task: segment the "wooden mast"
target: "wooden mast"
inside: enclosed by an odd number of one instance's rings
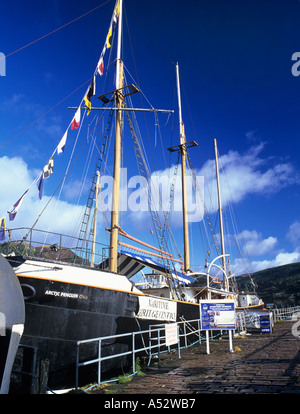
[[[218,154],[217,145],[217,141],[214,137],[215,164],[216,166],[217,193],[218,191],[218,208],[219,212],[220,228],[221,251],[222,257],[222,265],[224,272],[224,273],[223,277],[225,290],[228,291],[228,285],[226,275],[225,277],[226,272],[226,268],[225,249],[224,239],[223,222],[223,215],[221,199],[220,184],[219,175]]]
[[[121,91],[123,87],[123,63],[121,60],[121,45],[122,23],[122,6],[123,0],[119,0],[119,9],[118,32],[117,57],[116,60],[116,80],[115,103],[116,108],[117,106],[116,117],[115,142],[114,155],[113,191],[112,198],[111,225],[110,248],[110,271],[116,273],[117,273],[117,264],[118,242],[119,218],[119,200],[120,178],[121,148],[121,138],[122,116],[123,95]]]
[[[182,177],[182,197],[183,219],[183,225],[184,247],[184,270],[187,274],[190,270],[190,265],[189,242],[188,219],[187,210],[187,199],[186,176],[186,140],[184,128],[184,125],[182,121],[181,104],[180,84],[179,77],[179,66],[177,62],[176,67],[177,89],[178,100],[179,116],[180,150],[181,155]]]

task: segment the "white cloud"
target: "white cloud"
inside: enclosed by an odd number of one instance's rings
[[[297,173],[290,163],[283,163],[268,159],[263,159],[260,155],[264,145],[260,144],[252,148],[244,154],[240,154],[236,151],[231,151],[220,157],[220,163],[226,171],[226,176],[221,173],[222,188],[228,181],[231,191],[223,192],[222,199],[224,208],[230,201],[236,203],[253,194],[265,195],[277,192],[286,186],[299,182]],[[0,204],[0,215],[4,215],[31,184],[36,176],[38,171],[31,170],[21,157],[9,158],[5,156],[0,158],[1,193]],[[49,208],[43,214],[37,227],[48,229],[51,222],[56,228],[52,231],[62,232],[66,234],[71,233],[78,224],[78,219],[82,209],[81,205],[77,207],[69,203],[53,198]],[[13,224],[13,227],[20,226],[30,227],[49,199],[45,194],[40,202],[38,198],[38,192],[35,184],[28,194],[27,194],[14,222],[8,224]],[[278,242],[277,238],[273,236],[265,238],[255,230],[251,231],[247,230],[241,233],[239,237],[244,239],[247,253],[253,257],[272,253]],[[214,161],[209,159],[203,169],[194,171],[197,176],[203,176],[208,183],[205,192],[205,202],[209,201],[208,188],[216,189]],[[258,268],[271,266],[283,262],[300,260],[299,253],[296,251],[292,253],[278,253],[274,259],[253,262],[253,267]],[[133,212],[125,224],[132,224],[140,229],[144,229],[146,221],[149,220],[149,211],[144,212]],[[182,228],[181,208],[177,203],[172,218],[171,228]],[[291,225],[287,238],[295,242],[300,239],[300,223],[296,222]],[[174,194],[175,199],[181,199],[180,170],[179,168]],[[170,177],[171,182],[174,172],[174,167],[155,173],[160,177]],[[78,183],[65,188],[70,193],[78,190]],[[213,206],[208,211],[216,211],[216,197],[213,195]],[[70,211],[75,207],[74,220],[70,220]],[[166,199],[169,195],[169,191],[165,191],[163,200],[167,206]],[[234,263],[238,268],[238,260]]]
[[[127,225],[129,226],[128,220],[132,222],[132,225],[144,229],[146,225],[148,230],[153,227],[151,217],[150,208],[155,213],[155,218],[159,217],[160,224],[163,228],[166,219],[169,220],[169,212],[171,207],[172,229],[182,227],[182,201],[181,170],[179,165],[175,181],[174,176],[175,167],[173,166],[167,169],[156,171],[151,176],[149,181],[139,176],[128,177],[126,169],[122,169],[122,185],[120,191],[120,210],[127,213]],[[200,198],[200,191],[203,195],[203,177],[197,177],[197,190],[195,190],[194,179],[189,175],[186,180],[187,184],[187,210],[189,223],[202,221],[203,213],[202,203],[199,202]],[[99,209],[103,211],[111,210],[113,180],[111,176],[101,176],[100,183],[102,190],[99,196]],[[171,191],[173,192],[172,205],[170,203],[170,197]],[[157,222],[155,226],[160,226]],[[149,191],[150,197],[147,196]]]
[[[26,190],[34,180],[34,172],[29,170],[27,165],[22,158],[16,157],[10,158],[5,156],[0,158],[0,165],[1,187],[1,196],[0,200],[1,214],[6,212],[6,209],[10,207],[13,203],[17,201],[18,196],[20,197]]]
[[[269,166],[269,160],[260,158],[259,155],[265,144],[261,144],[251,148],[246,154],[240,154],[236,151],[230,151],[226,154],[220,157],[220,165],[223,165],[226,176],[221,172],[221,183],[223,188],[230,186],[230,190],[223,191],[222,198],[223,208],[231,201],[236,203],[244,199],[251,194],[263,194],[278,192],[282,188],[298,181],[297,175],[292,165],[288,163],[273,162],[273,165]],[[29,169],[25,162],[21,158],[15,157],[13,158],[3,157],[0,160],[0,170],[3,184],[2,189],[2,195],[0,203],[1,210],[5,212],[8,205],[12,205],[16,200],[16,195],[22,195],[34,179],[35,172]],[[216,211],[217,207],[216,194],[216,188],[214,160],[208,160],[203,169],[195,170],[195,174],[199,177],[204,176],[205,184],[205,189],[204,200],[208,211]],[[179,167],[174,194],[174,226],[181,226],[181,196],[180,169]],[[256,248],[255,243],[259,242],[262,254],[276,244],[276,239],[271,237],[265,240],[259,239],[257,233],[254,240],[248,240],[248,248],[251,252]],[[163,177],[167,178],[168,184],[168,188],[162,192],[164,206],[168,206],[166,199],[170,196],[169,187],[172,181],[174,173],[174,166],[161,171],[157,171],[155,175],[161,179]],[[194,221],[199,221],[202,217],[202,212],[200,208],[199,214],[193,217],[193,211],[190,212],[190,218]],[[66,187],[66,190],[73,193],[75,186],[78,190],[78,185],[70,187]],[[193,207],[193,198],[189,195],[189,207]],[[209,189],[214,192],[209,195]],[[212,200],[212,205],[208,205],[210,200]],[[39,202],[32,199],[33,203]]]
[[[232,268],[235,275],[240,275],[240,274],[257,272],[257,271],[274,267],[288,264],[298,262],[300,262],[300,253],[297,249],[293,252],[281,252],[277,254],[274,258],[262,260],[255,260],[251,261],[251,265],[247,265],[244,260],[245,259],[237,258],[232,264]]]
[[[243,242],[243,249],[245,253],[250,256],[260,256],[271,252],[274,248],[278,241],[276,237],[270,236],[264,240],[261,233],[254,230],[252,231],[246,230],[242,232],[237,236],[238,240]]]
[[[285,162],[276,162],[273,160],[271,165],[270,159],[264,159],[259,156],[265,146],[262,144],[252,147],[246,153],[241,154],[236,151],[230,151],[226,154],[219,157],[220,173],[220,178],[222,194],[222,203],[224,208],[230,202],[239,202],[248,196],[254,194],[264,195],[273,194],[290,185],[300,182],[299,176],[292,164]],[[205,201],[211,200],[211,206],[207,205],[208,211],[216,211],[217,207],[216,182],[215,173],[215,160],[208,160],[199,174],[205,175],[206,185],[206,190]]]
[[[74,179],[76,180],[66,182],[64,185],[64,198],[68,200],[73,200],[77,199],[83,194],[87,194],[89,189],[90,189],[90,183],[85,182],[82,186],[82,181]]]
[[[36,183],[32,184],[37,175],[36,171],[30,170],[25,162],[19,157],[9,158],[5,156],[0,158],[1,193],[0,204],[0,213],[1,217],[8,216],[7,211],[11,209],[13,205],[31,185],[32,186],[26,195],[14,221],[7,220],[7,228],[31,227],[50,199],[48,195],[43,195],[42,200],[39,200],[37,187]],[[53,197],[49,206],[41,216],[36,228],[46,230],[67,234],[72,234],[80,216],[82,215],[82,206],[75,206],[71,204]]]
[[[300,262],[300,252],[296,251],[292,252],[282,252],[277,254],[275,258],[271,260],[255,261],[252,262],[252,266],[254,271],[256,271],[268,268],[279,266],[296,262]]]
[[[275,193],[292,184],[300,182],[299,177],[292,164],[285,162],[277,162],[260,156],[265,144],[261,144],[251,147],[246,153],[242,154],[236,151],[230,151],[226,154],[219,157],[219,163],[223,168],[220,174],[222,197],[222,205],[225,209],[230,203],[237,203],[252,195],[266,196]],[[200,197],[198,197],[198,203],[204,201],[206,209],[210,214],[216,212],[218,207],[217,200],[215,164],[215,160],[208,160],[202,169],[195,169],[195,174],[199,177],[204,177],[205,189],[200,201]],[[264,240],[259,233],[254,231],[250,234],[245,231],[244,235],[247,239],[246,249],[250,255],[262,255],[272,250],[278,242],[276,237],[271,236]],[[171,226],[173,228],[182,228],[180,166],[178,169],[174,197],[175,203]],[[173,167],[158,171],[154,174],[160,178],[165,177],[167,181],[171,184],[175,169],[174,165]],[[138,217],[135,214],[135,218],[140,224],[147,217],[141,213]],[[164,205],[168,204],[166,200],[169,196],[170,192],[166,190],[163,194],[163,201]],[[195,221],[201,221],[203,212],[200,208],[200,213]]]
[[[286,237],[290,241],[294,244],[295,244],[299,243],[300,239],[300,222],[297,221],[290,225],[289,230]]]
[[[232,269],[235,275],[246,273],[251,273],[255,271],[260,270],[266,267],[272,267],[271,260],[265,260],[259,261],[256,257],[275,254],[279,252],[274,251],[275,247],[278,243],[278,238],[271,236],[263,239],[263,235],[255,230],[245,230],[235,236],[235,243],[232,243],[232,237],[228,237],[231,242],[232,246],[238,246],[239,254],[242,258],[238,257],[234,258],[232,265]],[[275,264],[276,259],[273,259]],[[277,258],[280,259],[281,255]]]

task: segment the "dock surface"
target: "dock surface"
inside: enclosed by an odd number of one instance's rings
[[[178,353],[166,353],[161,355],[161,367],[149,367],[144,370],[145,375],[134,375],[130,381],[122,384],[113,383],[98,389],[87,391],[92,394],[108,394],[112,395],[125,394],[209,394],[300,394],[300,340],[292,334],[293,320],[276,323],[272,334],[253,333],[242,338],[233,338],[233,347],[236,352],[230,353],[228,339],[216,339],[210,342],[210,354],[206,353],[205,341],[191,347],[181,350],[181,359],[178,359]]]

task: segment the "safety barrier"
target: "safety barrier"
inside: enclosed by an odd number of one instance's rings
[[[297,314],[297,311],[299,313],[298,318],[300,315],[300,306],[294,306],[296,307],[280,308],[276,308],[272,310],[274,317],[274,321],[277,322],[283,320],[290,319]]]
[[[172,347],[168,344],[168,340],[166,332],[166,324],[150,325],[148,330],[133,332],[110,336],[89,339],[87,340],[77,341],[76,374],[75,384],[77,389],[79,382],[79,368],[94,364],[98,364],[97,371],[97,384],[101,384],[102,366],[104,361],[122,357],[131,357],[132,375],[136,374],[135,368],[137,355],[146,355],[150,363],[153,356],[158,357],[158,364],[160,367],[160,356],[162,352],[170,352]],[[183,320],[176,323],[177,335],[177,340],[175,344],[173,341],[173,350],[178,350],[178,358],[181,359],[180,349],[188,347],[206,340],[205,331],[201,330],[201,322],[199,318],[194,320]],[[97,344],[98,354],[95,358],[87,361],[80,362],[80,348],[91,343]],[[108,355],[106,356],[102,355],[102,350],[105,344],[112,343],[127,343],[129,350]],[[237,313],[236,328],[238,332],[245,330],[246,328],[244,315]],[[221,331],[215,332],[210,331],[210,340],[224,333]]]
[[[150,361],[153,355],[158,356],[158,360],[160,364],[160,353],[166,350],[170,351],[171,347],[167,344],[166,325],[164,324],[159,324],[157,325],[151,325],[148,330],[139,331],[104,337],[94,338],[87,340],[77,341],[76,374],[75,384],[77,389],[79,382],[79,368],[82,367],[93,364],[98,364],[97,384],[101,384],[101,372],[102,364],[105,360],[109,360],[120,357],[127,357],[131,355],[132,361],[132,368],[133,374],[135,373],[136,357],[139,354],[143,354],[148,356]],[[193,343],[188,344],[188,340],[193,334],[195,339],[194,343],[202,340],[200,325],[200,320],[192,320],[179,322],[176,324],[177,334],[177,342],[172,344],[175,345],[178,351],[178,358],[180,358],[180,344],[183,343],[184,347],[190,346]],[[131,349],[127,351],[113,354],[114,355],[102,356],[102,350],[103,346],[112,341],[115,343],[124,343],[131,344]],[[98,344],[98,356],[92,360],[80,362],[80,347],[93,343]],[[137,343],[142,344],[138,346]]]
[[[155,328],[151,327],[151,329],[147,330],[128,333],[110,336],[95,338],[87,340],[77,341],[76,371],[75,387],[78,388],[79,380],[79,368],[96,363],[98,364],[98,372],[97,383],[101,384],[101,373],[102,363],[106,360],[111,360],[115,358],[130,356],[132,357],[132,370],[135,374],[135,370],[136,354],[148,352],[150,356],[155,348],[159,353],[164,345],[165,347],[165,328],[161,327]],[[127,351],[106,356],[102,356],[102,348],[107,342],[111,342],[114,341],[114,343],[123,342],[131,343],[131,349]],[[80,362],[80,346],[87,345],[85,344],[98,343],[98,354],[97,358],[88,361]],[[149,339],[149,345],[145,345],[144,338],[147,335]],[[138,337],[143,345],[140,347],[136,347]],[[153,334],[157,334],[154,339]]]
[[[160,356],[162,352],[170,352],[171,347],[168,343],[166,331],[167,324],[150,325],[148,330],[134,332],[102,337],[79,341],[77,343],[76,372],[75,384],[77,389],[79,382],[79,368],[93,364],[98,364],[97,384],[101,384],[101,375],[102,365],[104,361],[120,357],[131,357],[132,375],[136,374],[135,368],[137,355],[147,355],[150,364],[151,359],[154,355],[158,357],[158,363],[160,367]],[[177,335],[177,342],[173,343],[178,351],[178,358],[181,359],[180,352],[180,348],[186,348],[199,342],[205,341],[205,331],[201,330],[201,319],[183,320],[176,323]],[[272,324],[284,319],[292,318],[298,312],[300,318],[300,306],[286,308],[278,308],[272,309]],[[250,315],[246,312],[236,312],[236,327],[235,331],[239,332],[246,331],[248,326],[255,325],[253,321],[249,323],[249,318],[256,317],[255,313]],[[86,361],[80,362],[80,347],[93,343],[98,344],[98,355],[94,359]],[[105,344],[112,343],[127,343],[129,349],[127,351],[103,356],[102,349]],[[222,334],[223,331],[217,332],[210,331],[210,340]]]
[[[246,331],[247,325],[246,321],[246,317],[245,312],[237,312],[236,315],[236,330],[239,332]]]

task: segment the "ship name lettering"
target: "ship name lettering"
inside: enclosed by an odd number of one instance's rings
[[[78,294],[65,292],[61,292],[61,297],[76,298],[78,298]]]
[[[173,312],[156,310],[150,309],[140,309],[138,316],[140,317],[144,317],[152,319],[172,320],[176,320],[176,316]]]
[[[60,292],[56,291],[48,290],[44,293],[47,295],[60,296]]]
[[[62,297],[73,298],[77,299],[79,295],[75,293],[62,292],[51,290],[46,290],[45,293],[45,295],[50,295],[58,297]],[[83,298],[85,298],[84,296]]]
[[[149,303],[149,305],[154,308],[168,309],[168,302],[165,302],[157,300],[152,299],[152,301],[150,298]]]

